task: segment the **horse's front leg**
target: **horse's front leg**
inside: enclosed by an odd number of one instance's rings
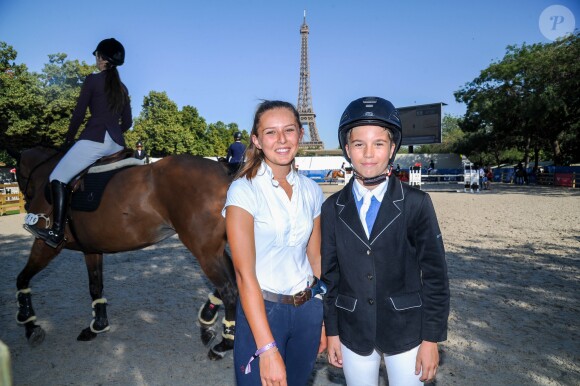
[[[76,339],[80,341],[89,341],[95,339],[98,334],[108,331],[110,328],[108,321],[106,310],[107,300],[103,296],[103,254],[85,254],[85,260],[88,272],[90,293],[92,301],[92,310],[93,319],[90,324],[90,326],[84,329]]]
[[[223,358],[228,351],[233,349],[235,336],[235,322],[236,304],[238,295],[237,288],[235,284],[228,283],[227,285],[218,288],[225,308],[225,315],[222,321],[223,325],[222,340],[211,348],[207,356],[212,360],[218,360]]]
[[[17,278],[17,291],[16,296],[18,304],[18,311],[16,317],[17,323],[23,325],[26,330],[25,334],[29,344],[34,347],[42,343],[45,336],[45,332],[40,326],[35,324],[36,316],[32,306],[31,291],[29,285],[31,280],[36,274],[44,269],[58,254],[61,250],[48,247],[41,239],[35,239],[26,265]]]
[[[225,249],[221,258],[216,260],[216,270],[221,273],[222,282],[217,286],[217,290],[224,305],[225,311],[225,315],[223,321],[223,325],[222,340],[210,349],[208,356],[212,360],[218,360],[223,358],[228,351],[233,349],[234,345],[235,331],[235,317],[238,294],[233,267],[230,256],[227,249]]]
[[[200,309],[198,313],[198,320],[200,324],[201,337],[203,345],[210,345],[216,337],[215,323],[217,319],[220,306],[224,304],[217,289],[208,295],[208,298],[204,304]]]

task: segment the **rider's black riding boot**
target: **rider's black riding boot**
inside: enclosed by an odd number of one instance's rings
[[[64,240],[64,233],[66,220],[65,218],[68,201],[68,193],[67,184],[56,180],[51,181],[51,187],[53,206],[53,224],[51,229],[35,229],[36,236],[44,240],[46,244],[56,249],[60,243]]]

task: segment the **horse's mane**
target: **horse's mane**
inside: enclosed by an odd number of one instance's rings
[[[16,159],[19,165],[21,161],[22,154],[31,152],[32,151],[50,154],[60,153],[64,154],[66,151],[62,147],[58,147],[52,144],[44,142],[40,142],[28,147],[23,149],[19,151],[13,150],[15,149],[10,149],[9,153],[12,157]]]
[[[33,147],[22,150],[18,159],[17,168],[17,176],[19,176],[19,171],[23,162],[31,159],[42,158],[39,160],[37,160],[36,165],[32,166],[32,171],[43,164],[43,163],[51,160],[52,159],[58,159],[62,157],[65,153],[63,149],[52,145],[42,144],[38,144]]]
[[[37,149],[44,152],[49,152],[64,153],[67,151],[61,147],[58,147],[54,145],[41,142],[31,147],[30,149]]]

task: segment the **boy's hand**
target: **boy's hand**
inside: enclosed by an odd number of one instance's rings
[[[342,368],[342,360],[341,345],[340,341],[339,336],[327,336],[327,342],[328,360],[330,364],[336,367]]]
[[[433,342],[423,341],[420,346],[417,355],[415,369],[415,374],[417,375],[421,374],[420,380],[426,383],[434,381],[439,363],[439,355],[437,345],[437,343]]]

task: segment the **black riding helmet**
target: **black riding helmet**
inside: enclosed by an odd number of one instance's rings
[[[387,168],[382,174],[373,177],[365,178],[358,174],[354,167],[354,177],[358,179],[366,186],[371,186],[380,184],[391,174],[393,162],[402,142],[402,129],[398,110],[387,100],[377,97],[364,97],[351,102],[344,111],[339,124],[338,135],[340,145],[343,151],[344,156],[350,163],[351,161],[346,151],[347,137],[351,129],[355,127],[367,125],[374,125],[386,128],[390,130],[393,136],[393,140],[396,145],[394,151],[389,160]]]
[[[234,140],[241,140],[242,136],[243,135],[239,132],[236,132],[233,134]]]
[[[111,65],[120,66],[124,63],[125,55],[125,50],[122,44],[113,38],[109,38],[101,41],[93,53],[94,56],[98,52],[104,60],[108,61]]]
[[[338,132],[338,137],[340,146],[343,152],[343,156],[350,162],[345,146],[347,143],[347,135],[352,128],[365,125],[376,125],[390,129],[393,135],[393,140],[396,145],[395,149],[388,164],[392,164],[401,145],[402,139],[402,128],[398,111],[391,102],[379,97],[364,97],[352,101],[347,107],[342,115],[339,125]]]

